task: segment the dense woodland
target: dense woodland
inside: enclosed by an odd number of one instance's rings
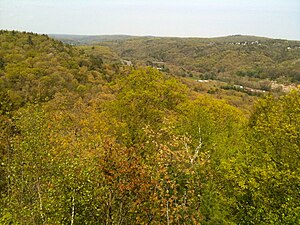
[[[235,35],[231,36],[216,38],[182,38],[148,37],[112,36],[70,36],[53,36],[67,43],[78,45],[88,45],[107,46],[113,49],[123,59],[131,60],[134,64],[142,66],[152,66],[160,68],[163,71],[169,71],[175,75],[205,79],[209,79],[220,80],[232,83],[261,88],[268,90],[267,81],[277,81],[281,83],[296,82],[300,82],[300,41],[293,41],[273,39],[251,36]]]
[[[299,42],[266,39],[258,46],[250,46],[247,54],[236,46],[211,40],[202,46],[195,40],[189,40],[189,47],[194,46],[196,52],[189,52],[189,57],[182,48],[182,55],[176,57],[159,45],[154,44],[165,56],[148,61],[164,60],[170,68],[163,71],[154,65],[143,64],[150,53],[157,54],[154,50],[141,43],[131,45],[138,50],[128,52],[124,46],[122,52],[107,44],[100,46],[73,46],[50,38],[46,35],[2,30],[0,34],[0,218],[0,224],[191,224],[213,225],[256,224],[300,224],[300,90],[296,89],[275,96],[271,90],[257,97],[238,90],[219,89],[215,84],[209,88],[195,80],[208,73],[216,73],[217,78],[228,85],[237,77],[250,79],[253,74],[248,72],[255,68],[260,71],[252,82],[270,81],[294,83],[299,81]],[[198,73],[190,78],[182,78],[176,69],[180,65],[189,73]],[[255,56],[259,65],[246,64],[242,59]],[[169,42],[168,49],[174,51],[182,46]],[[126,39],[117,40],[120,46],[129,44]],[[123,59],[135,61],[133,65],[124,65]],[[207,57],[199,56],[206,51],[212,51]],[[269,55],[267,59],[261,48],[265,48]],[[225,71],[216,72],[222,64]],[[171,66],[172,60],[183,60],[175,63]],[[246,41],[257,42],[249,37]]]

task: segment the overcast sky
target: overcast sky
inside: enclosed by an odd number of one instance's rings
[[[0,0],[0,29],[27,31],[50,34],[123,34],[136,35],[208,37],[241,34],[300,40],[300,0]]]

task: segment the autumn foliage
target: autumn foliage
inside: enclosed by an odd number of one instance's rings
[[[149,67],[135,69],[131,67],[107,64],[97,58],[93,58],[73,47],[40,35],[25,33],[1,31],[0,68],[0,164],[0,224],[205,224],[298,224],[300,219],[299,197],[300,113],[300,92],[296,90],[279,98],[269,96],[258,101],[250,115],[224,101],[194,92],[174,77]]]

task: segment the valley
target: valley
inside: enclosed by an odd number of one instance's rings
[[[300,77],[300,42],[239,35],[217,38],[165,38],[161,37],[48,35],[27,32],[0,30],[0,225],[17,224],[69,224],[73,225],[116,224],[176,224],[229,225],[270,224],[274,225],[298,224],[300,219],[299,197],[300,167],[300,90],[298,86]]]

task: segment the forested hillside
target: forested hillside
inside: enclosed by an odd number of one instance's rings
[[[265,91],[271,91],[277,93],[281,91],[286,92],[291,89],[290,83],[299,83],[300,79],[300,42],[251,36],[234,35],[230,36],[217,38],[182,38],[148,37],[112,36],[53,36],[63,41],[77,45],[98,45],[108,47],[118,54],[121,61],[126,62],[130,61],[133,65],[142,66],[150,66],[158,69],[178,76],[204,80],[214,80],[224,82],[226,84],[218,84],[219,88],[227,90],[231,89],[253,94],[259,94]]]
[[[234,81],[237,85],[239,80],[246,80],[247,77],[250,83],[252,78],[278,80],[284,82],[300,82],[300,41],[294,41],[280,40],[238,35],[229,37],[205,39],[197,38],[142,38],[135,38],[99,43],[99,44],[108,46],[117,51],[122,58],[129,59],[139,65],[149,65],[159,67],[163,69],[182,76],[192,76],[203,79],[217,79],[227,81]]]
[[[256,101],[255,105],[249,104],[247,113],[243,107],[236,107],[223,96],[225,92],[218,92],[216,85],[204,93],[196,89],[201,87],[177,76],[176,68],[180,65],[201,76],[207,73],[214,73],[220,69],[218,65],[227,65],[223,72],[217,72],[216,76],[237,73],[250,70],[245,63],[247,57],[254,57],[251,47],[262,51],[256,62],[265,69],[272,68],[285,73],[273,79],[285,78],[290,82],[297,78],[299,58],[298,42],[280,42],[283,50],[288,44],[290,52],[275,56],[277,41],[263,39],[257,45],[245,46],[251,48],[247,54],[234,44],[220,44],[216,41],[210,48],[210,43],[193,44],[195,49],[200,48],[211,52],[206,56],[191,57],[199,51],[190,51],[192,44],[183,43],[169,46],[170,58],[160,58],[149,53],[156,54],[155,48],[162,53],[167,51],[165,41],[159,45],[160,39],[123,40],[103,46],[71,46],[43,35],[12,31],[0,31],[0,224],[200,224],[205,225],[226,224],[300,224],[300,166],[300,89],[295,89],[279,97],[268,94],[250,99]],[[150,58],[151,62],[158,60],[166,62],[170,71],[164,72],[153,65],[147,67],[143,63]],[[119,45],[133,45],[128,52],[120,52]],[[137,42],[155,42],[143,50]],[[270,57],[261,62],[265,52],[259,48],[270,50]],[[221,60],[225,56],[231,52],[232,64]],[[185,55],[197,61],[197,57],[202,57],[196,66]],[[126,62],[120,63],[119,53]],[[182,55],[175,54],[182,47]],[[250,100],[243,95],[238,99]],[[266,78],[272,79],[267,72]],[[127,61],[135,63],[131,66]]]

